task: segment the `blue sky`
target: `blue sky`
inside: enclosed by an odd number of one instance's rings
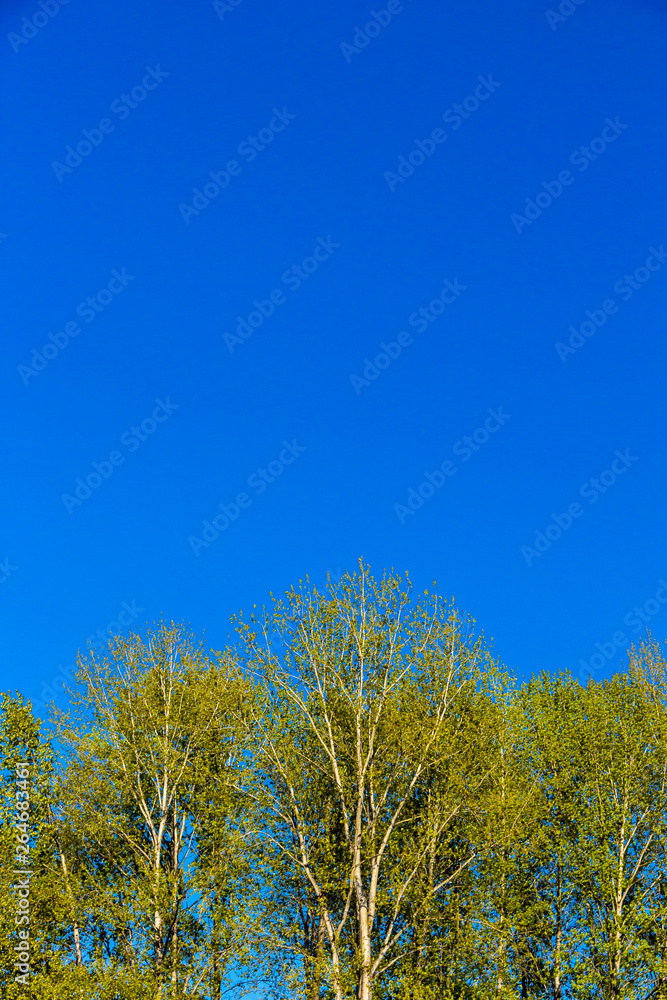
[[[667,231],[664,54],[667,37],[667,4],[642,0],[448,5],[426,0],[277,5],[261,0],[182,4],[7,1],[0,12],[3,172],[0,218],[5,348],[1,376],[5,415],[2,535],[3,686],[40,700],[90,637],[115,622],[127,628],[163,617],[191,622],[215,648],[226,643],[231,612],[263,603],[307,574],[317,581],[358,561],[409,572],[419,589],[433,581],[477,619],[505,663],[522,678],[542,669],[580,671],[583,658],[600,678],[622,667],[626,643],[649,625],[660,640],[667,631],[667,529],[665,525],[664,343],[667,296]]]

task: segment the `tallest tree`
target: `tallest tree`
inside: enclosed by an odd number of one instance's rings
[[[300,886],[318,926],[318,965],[336,1000],[355,994],[361,1000],[390,995],[420,967],[431,968],[441,932],[435,923],[443,898],[451,894],[477,855],[472,839],[460,836],[494,763],[487,751],[485,726],[480,724],[479,680],[487,655],[481,640],[473,638],[458,613],[434,594],[414,598],[408,581],[392,576],[376,581],[363,566],[358,574],[331,585],[325,592],[291,591],[266,620],[241,625],[248,665],[262,679],[264,704],[253,719],[255,770],[252,792],[265,816],[265,839],[276,865]],[[271,637],[282,639],[278,657]]]

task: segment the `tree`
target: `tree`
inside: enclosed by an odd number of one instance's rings
[[[658,648],[648,645],[632,651],[627,672],[601,684],[590,683],[582,694],[575,722],[582,765],[582,781],[575,790],[578,826],[575,871],[586,930],[583,956],[578,968],[578,986],[596,989],[605,1000],[619,1000],[628,996],[643,997],[651,993],[651,985],[664,983],[664,941],[662,958],[651,949],[647,932],[658,914],[664,920],[664,842],[667,813],[667,716],[665,710],[665,664]]]
[[[518,949],[517,964],[526,991],[558,1000],[571,993],[579,943],[580,890],[575,879],[575,855],[578,845],[580,803],[576,791],[582,784],[582,766],[577,729],[578,708],[582,691],[567,673],[551,677],[542,673],[518,691],[517,705],[520,713],[513,742],[518,754],[521,772],[533,788],[530,807],[525,814],[526,821],[522,868],[527,875],[519,901],[524,948]]]
[[[181,627],[161,625],[145,638],[113,639],[109,658],[81,662],[78,678],[85,690],[78,704],[78,720],[60,717],[58,734],[67,754],[67,767],[61,783],[57,823],[68,832],[81,875],[85,965],[93,976],[124,974],[138,995],[157,997],[221,997],[223,982],[231,986],[248,950],[239,943],[250,914],[239,902],[248,895],[240,889],[250,861],[241,846],[231,778],[240,754],[233,718],[248,688],[227,662],[213,664]]]
[[[478,726],[480,669],[488,657],[481,640],[470,637],[459,614],[433,595],[411,603],[410,583],[389,575],[377,583],[364,567],[323,593],[292,590],[266,619],[239,623],[247,667],[263,679],[265,704],[251,716],[255,763],[253,783],[246,791],[266,816],[266,840],[295,884],[306,886],[324,955],[317,959],[337,1000],[354,990],[359,1000],[369,1000],[381,990],[391,991],[414,956],[429,953],[434,902],[450,891],[475,858],[474,850],[458,838],[460,823],[488,776],[484,730]],[[280,633],[284,650],[282,663],[274,654],[268,636]]]
[[[35,921],[35,908],[45,887],[38,877],[44,870],[44,841],[40,834],[45,817],[45,803],[51,770],[51,753],[40,737],[38,722],[33,717],[30,705],[25,703],[20,695],[13,697],[3,693],[0,705],[0,771],[2,779],[2,793],[0,797],[0,983],[3,995],[9,998],[18,997],[24,992],[30,975],[29,968],[33,973],[46,932]],[[26,914],[18,913],[19,890],[28,903]],[[22,949],[20,960],[17,951],[23,940],[28,944],[27,955]]]

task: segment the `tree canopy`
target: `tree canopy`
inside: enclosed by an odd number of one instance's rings
[[[41,721],[20,695],[4,694],[0,706],[0,852],[0,991],[7,1000],[73,998],[94,1000],[211,1000],[244,995],[311,1000],[505,1000],[509,997],[562,1000],[667,1000],[667,672],[662,649],[651,641],[631,650],[625,670],[607,681],[582,686],[567,673],[537,676],[520,686],[499,662],[473,621],[435,591],[415,594],[408,579],[389,573],[378,580],[364,566],[319,590],[304,584],[261,612],[235,618],[236,640],[222,651],[210,651],[182,625],[159,623],[81,658],[68,709]]]

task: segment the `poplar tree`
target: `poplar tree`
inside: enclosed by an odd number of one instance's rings
[[[575,722],[582,765],[580,782],[573,788],[577,813],[577,835],[575,871],[585,933],[576,987],[594,989],[605,1000],[648,996],[656,986],[664,990],[664,943],[655,918],[664,921],[665,822],[667,818],[667,731],[665,663],[658,647],[646,645],[632,652],[627,671],[599,684],[590,682],[582,695]],[[657,949],[650,945],[652,935]],[[653,924],[653,935],[647,932]]]
[[[533,790],[530,807],[526,813],[525,870],[531,874],[522,903],[523,912],[532,915],[526,935],[524,956],[519,956],[523,995],[544,996],[558,1000],[571,995],[580,941],[581,892],[575,877],[575,856],[578,846],[580,804],[576,791],[582,781],[582,766],[577,721],[581,690],[569,674],[549,675],[541,674],[522,687],[518,694],[519,727],[515,736],[524,779],[530,781]]]
[[[265,705],[252,716],[255,768],[250,794],[266,816],[266,841],[294,882],[306,887],[317,923],[326,985],[337,1000],[353,993],[361,1000],[389,993],[417,956],[430,950],[436,902],[449,893],[475,858],[475,848],[458,839],[459,826],[488,775],[489,763],[481,751],[486,738],[470,720],[475,714],[480,672],[488,657],[482,640],[469,635],[460,615],[434,594],[413,600],[409,581],[390,575],[376,582],[364,567],[324,592],[292,590],[266,619],[240,623],[247,666],[263,679]],[[276,633],[282,637],[282,658],[274,656],[268,637]]]
[[[127,979],[128,996],[220,998],[224,987],[234,987],[248,951],[244,935],[252,907],[239,904],[250,860],[240,838],[237,809],[232,798],[232,777],[240,752],[233,720],[244,691],[244,682],[226,664],[213,664],[182,628],[162,624],[145,638],[114,639],[108,657],[81,661],[78,679],[83,690],[77,718],[61,717],[58,734],[67,754],[67,766],[60,789],[59,822],[68,829],[79,860],[78,869],[94,875],[93,881],[82,878],[82,926],[84,965],[94,977]]]

